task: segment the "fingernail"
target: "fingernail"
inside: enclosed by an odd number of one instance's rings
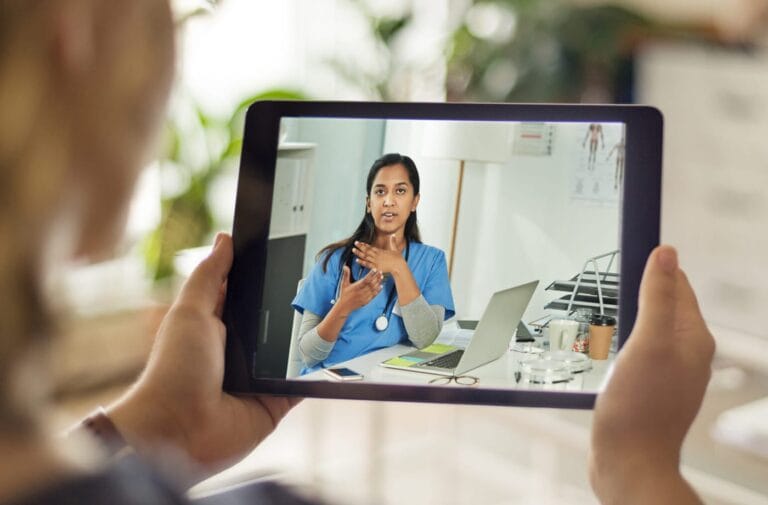
[[[223,238],[223,233],[220,232],[216,234],[213,247],[215,249],[219,244]]]
[[[659,265],[666,274],[671,274],[675,273],[678,268],[678,263],[677,254],[675,249],[671,247],[662,247],[658,252],[657,257],[657,261]]]

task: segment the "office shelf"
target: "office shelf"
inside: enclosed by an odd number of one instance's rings
[[[570,313],[579,308],[589,308],[594,313],[616,316],[618,309],[618,298],[620,277],[618,273],[609,271],[617,264],[616,258],[620,252],[617,250],[587,259],[581,272],[566,280],[554,280],[545,290],[563,292],[567,294],[551,301],[545,305],[544,309],[563,311]],[[599,266],[599,260],[607,260],[607,265],[603,270]]]
[[[570,311],[568,309],[570,301],[570,295],[566,295],[553,301],[551,301],[545,305],[545,309],[569,312],[581,308],[590,308],[595,313],[600,313],[600,304],[592,297],[582,297],[578,294],[575,298]],[[618,307],[616,304],[604,303],[603,313],[606,315],[615,316],[618,312]]]
[[[618,298],[618,274],[612,273],[609,274],[601,273],[601,286],[604,297]],[[578,294],[586,294],[595,296],[599,296],[597,281],[596,283],[595,272],[585,272],[578,290]],[[553,291],[559,291],[571,293],[576,288],[578,281],[578,274],[567,280],[555,280],[545,289]]]

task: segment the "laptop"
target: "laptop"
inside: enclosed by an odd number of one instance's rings
[[[516,342],[535,342],[535,336],[531,332],[527,325],[521,320],[518,324],[516,334]],[[475,330],[479,321],[475,320],[456,320],[459,329]]]
[[[508,348],[511,339],[534,293],[539,281],[535,281],[494,293],[477,325],[475,332],[469,344],[465,349],[443,344],[433,344],[423,349],[410,352],[384,361],[379,365],[389,368],[440,375],[458,376],[501,357]]]

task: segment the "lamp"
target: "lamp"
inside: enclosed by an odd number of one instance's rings
[[[511,144],[513,132],[512,124],[507,122],[479,121],[429,121],[422,123],[422,154],[425,158],[458,160],[458,179],[450,243],[448,271],[450,278],[453,269],[458,221],[460,210],[465,164],[469,161],[484,163],[503,163],[509,160],[511,153]]]

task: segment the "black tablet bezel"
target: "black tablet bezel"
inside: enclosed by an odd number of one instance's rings
[[[227,332],[224,389],[229,392],[244,394],[266,394],[347,399],[502,405],[588,409],[594,406],[596,392],[562,392],[476,388],[440,388],[429,386],[303,381],[279,379],[253,379],[250,373],[255,345],[248,337],[258,322],[258,308],[261,304],[280,121],[285,117],[462,120],[542,122],[620,122],[626,125],[625,169],[620,226],[621,247],[620,270],[619,347],[623,346],[634,324],[637,307],[637,293],[646,258],[659,242],[663,121],[661,113],[653,107],[626,105],[495,104],[463,103],[409,103],[265,101],[255,103],[248,109],[240,165],[233,231],[234,261],[229,276],[224,316]]]

